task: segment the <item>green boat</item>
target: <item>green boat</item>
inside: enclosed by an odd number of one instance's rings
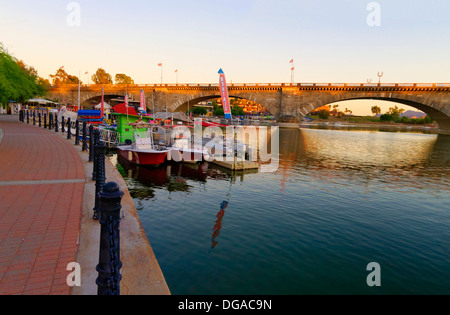
[[[114,121],[117,126],[116,130],[117,134],[117,142],[120,144],[126,144],[127,140],[133,142],[134,140],[133,128],[130,125],[130,123],[135,123],[139,121],[141,117],[136,115],[130,115],[119,113],[111,113],[112,120]],[[151,116],[142,116],[142,122],[148,123],[154,120]]]

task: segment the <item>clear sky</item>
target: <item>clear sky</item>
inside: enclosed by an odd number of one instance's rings
[[[124,73],[132,77],[139,84],[160,83],[160,69],[157,63],[163,63],[163,83],[176,83],[175,69],[179,70],[179,83],[218,83],[218,69],[223,68],[229,81],[236,83],[290,82],[291,76],[289,60],[295,59],[295,82],[342,82],[363,83],[370,79],[377,83],[379,70],[385,73],[381,82],[450,82],[450,1],[446,0],[193,0],[131,0],[127,1],[109,0],[64,1],[60,0],[0,0],[0,40],[12,55],[35,67],[44,79],[63,65],[69,74],[79,76],[86,83],[89,76],[101,67],[111,74]],[[79,23],[72,18],[78,11],[67,7],[72,1],[79,5]],[[370,2],[378,3],[380,11],[367,8]]]

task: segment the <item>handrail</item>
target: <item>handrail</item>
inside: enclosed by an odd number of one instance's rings
[[[310,83],[307,82],[303,83],[228,83],[228,87],[321,87],[379,87],[422,87],[445,88],[450,87],[450,83]],[[182,88],[215,88],[219,87],[219,83],[186,83],[182,84],[135,84],[131,85],[117,84],[102,85],[92,84],[84,84],[80,86],[82,89],[91,88],[96,88],[100,89],[103,87],[105,91],[119,88],[131,90],[131,89],[154,88],[171,88],[175,87]],[[68,84],[64,85],[50,86],[50,89],[69,89],[78,88],[78,84]]]

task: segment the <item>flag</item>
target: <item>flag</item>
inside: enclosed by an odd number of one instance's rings
[[[89,74],[87,73],[89,72],[85,72],[85,75]]]
[[[101,116],[103,119],[104,113],[104,90],[102,86],[102,90],[101,105]]]
[[[162,67],[162,63],[158,63],[158,66],[161,67]]]
[[[292,67],[291,70],[294,71],[295,69],[295,67]]]
[[[177,71],[179,70],[175,70],[175,73],[179,72]]]
[[[228,91],[226,82],[225,75],[222,69],[220,69],[218,73],[220,74],[220,80],[219,78],[220,86],[220,92],[221,94],[223,107],[226,119],[231,119],[232,117],[231,113],[231,109],[229,101]]]
[[[293,58],[290,62],[291,63],[295,62],[294,61]]]
[[[140,106],[139,110],[144,111],[145,111],[145,95],[143,90],[141,90],[140,99]]]

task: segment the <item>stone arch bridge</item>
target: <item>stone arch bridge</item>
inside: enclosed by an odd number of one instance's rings
[[[292,117],[300,120],[310,112],[321,106],[340,101],[360,99],[370,99],[391,101],[411,106],[423,111],[439,124],[441,133],[450,134],[450,84],[438,83],[431,84],[421,83],[389,84],[359,84],[307,83],[297,84],[228,84],[229,96],[253,101],[262,105],[273,115],[278,118],[287,117]],[[124,96],[127,92],[131,99],[138,100],[141,89],[145,92],[146,103],[148,110],[162,111],[166,109],[171,112],[187,110],[188,105],[192,106],[202,101],[220,97],[219,84],[199,84],[167,85],[103,85],[105,101]],[[64,85],[51,87],[49,97],[61,102],[66,101],[73,104],[77,104],[78,98],[78,85]],[[80,89],[80,102],[85,109],[100,102],[102,86],[98,85],[82,85]]]

